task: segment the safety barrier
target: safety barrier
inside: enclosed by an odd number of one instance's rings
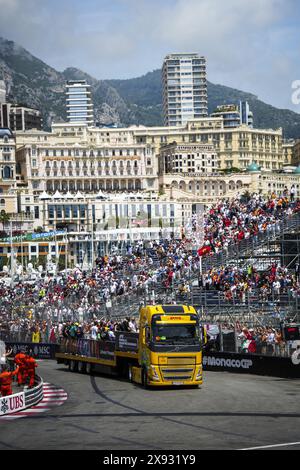
[[[243,373],[275,377],[288,378],[300,378],[300,351],[298,350],[290,357],[274,357],[251,354],[242,354],[226,352],[203,352],[203,369],[206,370],[213,371]]]
[[[36,384],[33,388],[27,389],[25,387],[24,391],[19,393],[0,398],[0,417],[16,413],[27,408],[37,405],[43,398],[43,380],[40,376],[36,376],[35,381]]]
[[[25,389],[25,408],[28,408],[33,406],[39,403],[43,398],[43,387],[44,383],[42,378],[38,376],[36,376],[36,380],[34,381],[38,384],[36,386],[30,389]]]

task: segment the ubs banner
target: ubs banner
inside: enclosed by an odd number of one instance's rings
[[[300,378],[300,361],[295,360],[295,357],[277,357],[245,354],[213,352],[203,352],[203,370],[219,371],[223,371],[252,374],[289,378]]]
[[[6,342],[7,349],[12,349],[13,356],[20,352],[27,354],[32,353],[36,359],[54,359],[57,346],[56,344],[40,343],[26,343]]]
[[[0,416],[6,415],[12,413],[22,410],[25,408],[25,396],[24,392],[23,392],[13,395],[12,395],[5,397],[0,398]]]

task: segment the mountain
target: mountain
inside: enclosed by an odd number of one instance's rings
[[[209,114],[213,112],[219,104],[236,104],[240,101],[248,101],[251,109],[254,115],[254,124],[256,128],[273,129],[277,129],[282,127],[286,138],[300,138],[300,114],[286,109],[279,109],[271,105],[265,103],[253,94],[242,91],[232,88],[208,82],[208,110]],[[156,70],[141,77],[124,80],[109,80],[108,83],[116,89],[120,95],[129,106],[135,104],[143,120],[141,123],[151,125],[162,125],[162,93],[161,70]]]
[[[65,81],[71,79],[85,79],[91,86],[96,120],[102,124],[109,124],[114,122],[120,125],[126,125],[139,124],[149,126],[162,125],[162,95],[161,70],[155,70],[140,77],[124,80],[99,80],[76,68],[68,68],[62,72],[57,71],[12,41],[0,38],[0,78],[4,77],[7,85],[9,101],[26,104],[42,110],[45,128],[49,129],[52,121],[66,120],[65,105]],[[260,128],[276,128],[283,127],[285,138],[300,138],[300,114],[289,110],[279,109],[263,102],[255,95],[228,87],[208,82],[208,91],[209,113],[213,112],[218,104],[236,103],[241,100],[247,100],[254,115],[254,126]]]
[[[129,114],[127,105],[117,92],[117,91],[104,81],[100,81],[77,69],[73,68],[68,68],[63,72],[59,72],[33,56],[27,51],[20,46],[11,41],[0,38],[0,77],[3,77],[7,85],[8,97],[8,101],[25,104],[36,108],[42,110],[45,128],[49,129],[52,121],[66,120],[65,97],[65,81],[71,79],[86,79],[92,88],[96,119],[103,123],[120,122],[126,122]]]
[[[218,105],[223,104],[237,103],[240,101],[248,101],[251,110],[254,116],[254,126],[258,128],[273,129],[283,128],[285,138],[300,138],[300,114],[287,109],[279,109],[260,100],[255,95],[224,86],[208,83],[208,91],[209,113],[212,113]]]

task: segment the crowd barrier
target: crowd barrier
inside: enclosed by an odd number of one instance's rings
[[[15,413],[30,407],[37,405],[43,398],[43,379],[36,375],[36,384],[34,388],[26,389],[22,392],[4,397],[0,397],[0,417]]]
[[[298,350],[293,353],[291,357],[283,357],[265,356],[253,354],[243,354],[224,352],[203,352],[203,370],[213,371],[242,373],[275,377],[288,378],[300,378],[300,350]]]

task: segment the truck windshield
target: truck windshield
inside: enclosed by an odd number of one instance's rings
[[[152,340],[156,343],[160,343],[167,344],[165,343],[178,344],[193,344],[199,341],[199,331],[195,324],[183,324],[161,325],[154,324],[152,332]]]

